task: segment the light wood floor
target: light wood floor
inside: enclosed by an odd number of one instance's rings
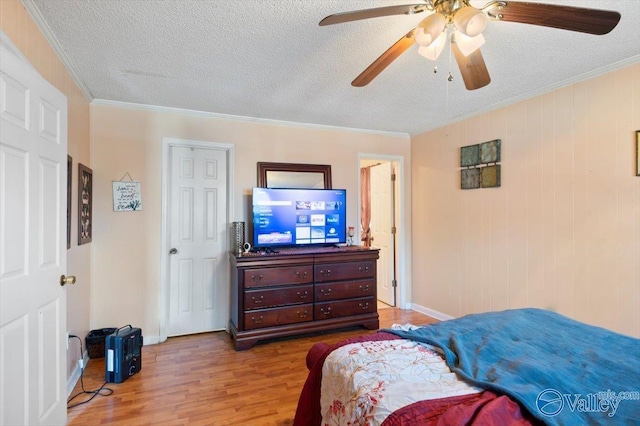
[[[249,350],[236,352],[228,334],[220,332],[170,338],[166,343],[142,347],[142,371],[120,384],[110,383],[106,386],[114,391],[111,396],[97,396],[90,402],[68,410],[68,425],[91,425],[114,424],[131,426],[138,425],[292,425],[297,402],[308,371],[305,364],[306,353],[313,344],[319,342],[335,343],[345,338],[374,332],[359,327],[344,331],[273,341],[257,345]],[[436,320],[413,311],[386,308],[379,310],[381,328],[389,327],[394,323],[427,324]],[[104,382],[104,359],[91,359],[84,373],[84,385],[86,390],[98,389]],[[81,395],[70,404],[87,399],[90,395]],[[79,382],[72,395],[82,390]]]

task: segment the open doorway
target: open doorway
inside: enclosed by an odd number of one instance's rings
[[[380,249],[380,255],[377,265],[377,294],[379,308],[390,307],[395,307],[397,303],[397,268],[398,229],[396,218],[400,216],[398,198],[398,183],[399,163],[393,159],[371,156],[361,156],[359,160],[360,176],[359,226],[362,245],[375,247]]]

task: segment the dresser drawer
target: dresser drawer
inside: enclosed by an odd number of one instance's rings
[[[313,304],[300,305],[277,308],[249,311],[244,313],[244,321],[246,330],[268,327],[312,321],[313,319]]]
[[[243,271],[244,281],[244,288],[250,288],[295,284],[304,284],[313,282],[313,270],[311,265],[298,265],[300,266],[282,267],[266,268],[248,269]]]
[[[317,303],[315,304],[314,315],[315,319],[318,320],[334,318],[346,316],[362,314],[376,312],[377,306],[376,299],[372,297],[364,298],[336,301]]]
[[[244,299],[244,309],[249,310],[295,304],[301,304],[313,302],[313,285],[296,285],[283,288],[272,288],[257,290],[249,290],[245,292]]]
[[[372,278],[376,276],[376,263],[373,261],[362,261],[360,262],[338,263],[315,265],[314,270],[315,282],[324,282],[342,280],[349,280],[367,278]]]
[[[376,284],[373,279],[364,279],[366,280],[350,281],[343,281],[320,284],[316,284],[315,291],[315,301],[318,302],[343,299],[371,296],[375,296],[375,288]]]

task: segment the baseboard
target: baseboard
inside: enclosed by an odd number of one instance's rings
[[[415,311],[420,313],[442,321],[447,320],[454,319],[455,317],[449,315],[423,306],[412,303],[410,308]]]
[[[150,336],[145,334],[144,336],[143,334],[143,346],[153,345],[161,343],[160,342],[160,336],[156,335],[152,335]]]

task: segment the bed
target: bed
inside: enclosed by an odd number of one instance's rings
[[[465,424],[484,425],[508,424],[521,425],[640,424],[640,340],[579,322],[547,310],[528,308],[476,314],[424,326],[398,325],[374,334],[348,339],[335,345],[315,344],[307,354],[308,376],[301,393],[294,422],[295,426],[310,425],[461,425]]]

